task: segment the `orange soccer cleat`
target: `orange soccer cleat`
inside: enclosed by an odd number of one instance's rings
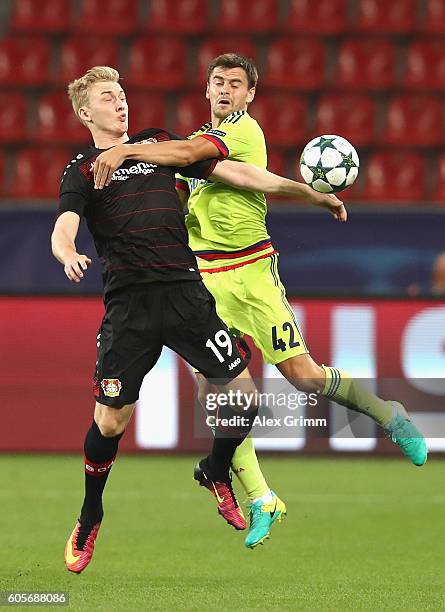
[[[68,570],[75,573],[81,573],[86,567],[90,563],[94,550],[95,543],[101,522],[96,523],[90,528],[84,528],[78,520],[74,529],[66,544],[64,556],[65,563]]]
[[[218,505],[218,513],[231,525],[238,530],[244,530],[247,526],[245,518],[236,498],[229,478],[227,481],[214,480],[209,471],[207,459],[203,459],[197,464],[194,471],[194,479],[198,481],[200,485],[208,488],[217,501]]]

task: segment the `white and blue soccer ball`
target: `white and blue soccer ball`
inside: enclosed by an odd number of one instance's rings
[[[352,185],[358,176],[359,166],[359,158],[356,150],[345,138],[335,135],[325,135],[314,138],[306,145],[301,155],[300,162],[300,172],[305,182],[318,192],[327,193],[337,193]]]

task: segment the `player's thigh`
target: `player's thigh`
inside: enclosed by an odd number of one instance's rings
[[[161,307],[152,307],[143,289],[133,292],[120,292],[107,303],[106,310],[97,338],[97,351],[96,366],[93,384],[96,401],[103,405],[118,409],[135,403],[139,396],[139,392],[144,376],[155,365],[162,351],[162,344],[160,330],[162,320],[160,314]]]
[[[182,357],[207,378],[216,383],[226,382],[235,378],[244,370],[250,360],[250,352],[245,342],[229,331],[228,327],[219,317],[216,311],[214,298],[201,282],[182,282],[170,291],[166,304],[164,316],[163,342]]]
[[[242,309],[242,302],[238,293],[242,290],[233,271],[227,271],[216,273],[202,273],[203,282],[215,300],[217,315],[225,322],[229,329],[238,335],[242,335],[242,331],[239,327]]]
[[[277,266],[277,256],[275,255],[245,267],[243,274],[245,293],[245,313],[247,314],[244,331],[251,336],[255,344],[259,348],[266,363],[276,364],[292,357],[304,354],[308,352],[303,336],[291,307],[286,297],[285,289],[279,278]]]

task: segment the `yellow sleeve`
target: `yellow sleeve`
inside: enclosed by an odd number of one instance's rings
[[[228,158],[253,163],[252,154],[256,147],[264,148],[264,137],[261,129],[255,120],[254,120],[244,111],[239,111],[231,114],[222,122],[218,128],[209,130],[200,136],[211,141],[218,149],[222,158]]]

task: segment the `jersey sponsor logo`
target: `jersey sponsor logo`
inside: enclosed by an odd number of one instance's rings
[[[101,382],[101,386],[103,390],[105,396],[110,397],[116,397],[120,394],[122,387],[121,381],[118,379],[103,379]]]
[[[207,134],[221,137],[225,137],[227,134],[228,133],[215,129],[214,129],[207,131]]]
[[[235,367],[241,363],[241,359],[239,356],[236,360],[229,364],[229,368],[228,366],[229,371],[233,370]]]
[[[129,179],[132,175],[139,175],[141,174],[146,175],[153,174],[158,166],[155,164],[144,162],[139,162],[133,165],[128,168],[120,168],[115,171],[112,176],[112,181],[125,181]],[[92,173],[94,168],[94,161],[90,167],[90,173]]]

